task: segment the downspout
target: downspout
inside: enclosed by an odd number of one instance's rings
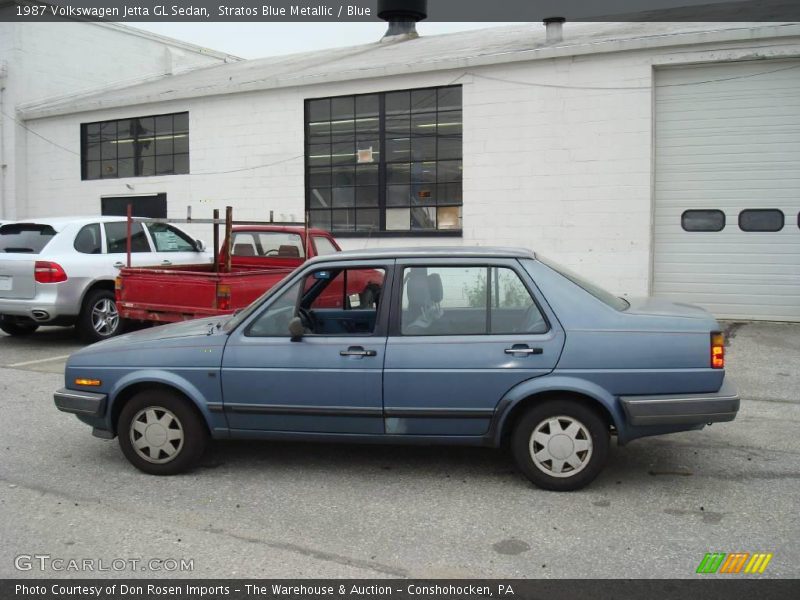
[[[6,177],[7,166],[5,158],[5,134],[6,130],[5,119],[5,89],[7,74],[7,65],[4,60],[0,65],[0,217],[5,218],[8,214],[7,206]]]

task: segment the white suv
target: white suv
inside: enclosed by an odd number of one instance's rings
[[[125,217],[65,217],[13,222],[0,226],[0,329],[10,335],[26,335],[35,331],[39,325],[75,325],[82,338],[91,343],[121,333],[122,327],[115,301],[114,283],[119,268],[125,265],[127,246],[127,226]],[[131,232],[131,266],[210,263],[213,258],[202,243],[172,225],[134,220]]]

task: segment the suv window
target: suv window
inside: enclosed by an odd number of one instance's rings
[[[93,223],[85,226],[79,231],[74,240],[73,247],[79,252],[86,254],[100,254],[102,251],[102,247],[100,227],[99,223]]]
[[[49,225],[27,223],[15,223],[3,225],[0,229],[0,252],[11,253],[29,253],[38,254],[56,234],[56,231]]]
[[[147,226],[154,243],[157,252],[189,252],[196,251],[195,242],[187,235],[183,232],[169,225],[161,223],[148,223]]]
[[[404,269],[401,323],[401,334],[406,335],[467,335],[541,333],[547,332],[548,326],[530,293],[516,272],[509,268],[503,267],[470,266],[460,267],[438,267],[414,267]]]
[[[107,253],[127,253],[127,224],[125,221],[104,223],[106,234]],[[131,228],[131,251],[135,253],[144,252],[150,252],[150,247],[143,228],[141,222],[133,222]]]

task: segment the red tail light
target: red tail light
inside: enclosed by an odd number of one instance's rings
[[[724,335],[720,332],[711,332],[711,368],[718,369],[724,368]]]
[[[36,261],[34,271],[35,281],[39,283],[55,283],[67,281],[68,277],[62,267],[57,263],[46,261]]]
[[[230,310],[231,306],[231,291],[229,285],[217,285],[217,309],[225,311]]]

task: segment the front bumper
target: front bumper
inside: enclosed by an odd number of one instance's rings
[[[62,388],[54,393],[54,401],[57,408],[62,411],[75,414],[84,417],[102,417],[105,415],[107,400],[107,395],[105,394],[72,390],[66,388]]]
[[[639,396],[621,396],[620,400],[629,424],[633,426],[666,425],[695,425],[729,421],[734,419],[739,409],[740,399],[734,384],[726,376],[721,387],[717,392],[704,394],[655,395]]]

